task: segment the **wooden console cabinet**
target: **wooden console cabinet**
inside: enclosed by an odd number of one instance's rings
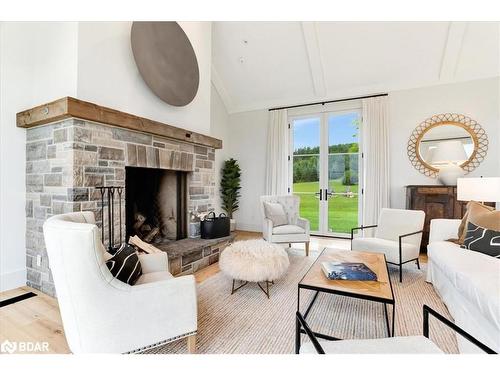
[[[421,246],[421,251],[426,252],[429,236],[430,221],[437,218],[456,219],[461,219],[465,213],[468,201],[457,201],[457,186],[424,185],[410,185],[406,187],[406,209],[419,210],[424,211],[426,215]],[[489,205],[494,205],[491,203],[485,203]]]

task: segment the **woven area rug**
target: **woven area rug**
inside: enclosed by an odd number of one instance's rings
[[[198,285],[198,320],[197,353],[218,354],[294,354],[295,315],[297,300],[297,284],[315,260],[315,256],[303,257],[303,251],[288,249],[290,257],[290,267],[285,276],[270,287],[271,298],[269,300],[255,284],[249,284],[231,295],[231,280],[220,272]],[[364,339],[385,337],[386,330],[383,305],[379,303],[320,293],[307,319],[312,330],[343,338],[357,338]],[[389,266],[396,302],[396,317],[395,326],[396,336],[422,335],[422,304],[427,304],[450,319],[449,313],[431,285],[425,282],[425,263],[420,271],[412,263],[404,266],[403,283],[399,283],[397,268]],[[431,338],[440,348],[449,353],[458,353],[455,336],[448,328],[431,318],[430,331]],[[151,354],[187,353],[186,339],[149,350],[144,353]],[[313,293],[309,291],[301,291],[301,311],[304,311]],[[393,307],[388,306],[390,315]],[[307,340],[303,335],[303,342]]]

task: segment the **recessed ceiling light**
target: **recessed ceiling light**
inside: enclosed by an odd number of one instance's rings
[[[243,57],[239,57],[239,61],[242,65],[243,64],[245,60],[244,59]]]

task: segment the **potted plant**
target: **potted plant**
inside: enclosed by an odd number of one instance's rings
[[[241,170],[236,160],[232,158],[225,161],[221,172],[220,195],[222,202],[222,208],[227,214],[230,219],[231,231],[235,231],[236,223],[233,214],[238,208],[240,194],[239,191],[241,188],[240,184],[241,180]]]

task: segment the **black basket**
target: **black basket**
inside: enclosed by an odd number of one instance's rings
[[[229,236],[230,234],[230,219],[226,215],[222,213],[217,217],[214,212],[210,212],[200,224],[201,238],[204,239],[211,239]]]

